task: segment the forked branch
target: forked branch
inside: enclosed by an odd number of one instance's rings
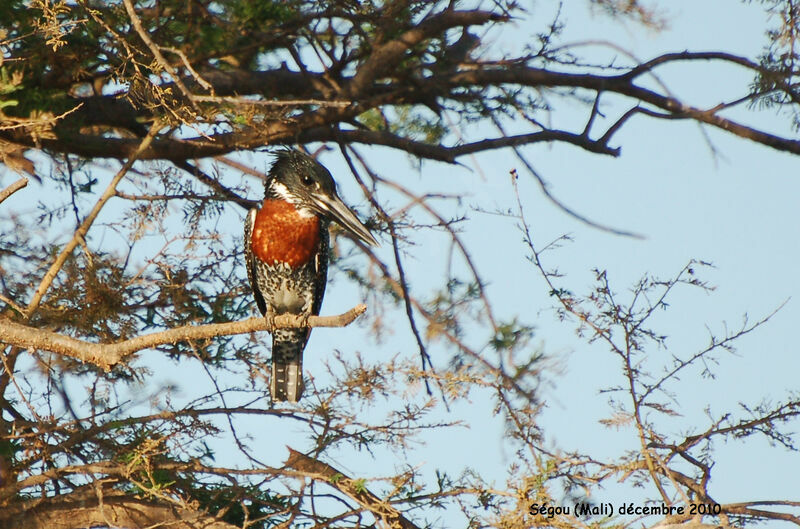
[[[362,480],[354,480],[328,464],[289,448],[290,455],[285,464],[288,468],[298,471],[325,482],[359,503],[359,505],[384,521],[388,526],[393,528],[398,527],[402,529],[420,529],[416,525],[406,518],[388,502],[377,497],[366,488]]]

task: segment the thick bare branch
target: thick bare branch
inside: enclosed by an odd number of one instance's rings
[[[690,52],[662,55],[617,75],[563,72],[516,63],[502,66],[476,63],[474,68],[424,77],[425,95],[418,94],[402,80],[377,85],[372,82],[412,45],[444,28],[481,23],[489,19],[487,13],[444,12],[429,19],[418,27],[378,48],[353,76],[339,80],[338,96],[324,80],[324,76],[311,72],[293,72],[283,67],[267,72],[203,72],[218,95],[230,95],[233,89],[238,94],[286,95],[284,85],[294,100],[316,100],[328,93],[327,101],[336,100],[336,106],[309,110],[296,120],[277,119],[259,123],[257,127],[187,139],[159,138],[140,154],[140,159],[184,160],[221,155],[237,150],[253,149],[268,145],[316,141],[335,141],[332,124],[347,121],[369,109],[395,103],[423,104],[432,97],[446,100],[454,97],[454,91],[508,85],[534,88],[578,88],[621,95],[665,111],[665,115],[674,119],[691,119],[720,128],[738,136],[780,150],[800,154],[800,141],[775,135],[720,116],[720,108],[703,109],[635,84],[638,77],[658,66],[681,61],[719,61],[761,72],[759,66],[743,57],[717,52]],[[591,140],[586,134],[547,130],[505,138],[494,138],[454,147],[445,147],[421,143],[383,132],[357,130],[346,132],[348,141],[385,145],[405,150],[420,157],[452,162],[457,157],[476,152],[543,141],[562,141],[599,154],[617,155],[620,149],[608,147],[609,133],[598,140]],[[128,158],[138,147],[138,140],[79,134],[62,126],[55,138],[34,138],[25,130],[1,131],[0,138],[28,147],[41,147],[58,152],[68,152],[88,157],[105,157]],[[141,129],[141,112],[130,110],[125,100],[93,97],[87,99],[87,107],[76,110],[76,121],[101,122],[134,130]],[[90,107],[115,108],[112,112],[93,112]],[[382,53],[386,55],[384,63],[375,59]],[[352,103],[341,107],[340,101]],[[268,104],[284,104],[277,100]]]
[[[439,34],[446,29],[456,27],[467,27],[473,25],[481,25],[494,20],[506,19],[506,17],[491,12],[477,11],[463,11],[447,10],[430,17],[423,21],[415,27],[403,33],[396,38],[377,47],[371,52],[369,57],[360,67],[348,85],[348,94],[352,97],[356,97],[364,92],[374,81],[394,68],[408,50],[422,41]]]
[[[604,141],[593,140],[585,135],[559,130],[546,130],[506,137],[491,138],[452,147],[421,142],[384,131],[358,130],[337,130],[332,126],[315,127],[299,132],[285,123],[264,126],[261,130],[219,134],[206,138],[175,139],[161,138],[153,142],[148,149],[141,153],[139,159],[162,159],[176,161],[222,155],[238,149],[252,149],[262,146],[265,142],[274,145],[323,141],[342,141],[397,148],[423,158],[453,163],[460,157],[475,153],[508,147],[544,142],[562,142],[572,144],[590,152],[618,157],[621,149],[609,147]],[[57,140],[41,140],[47,147],[57,151],[65,149],[87,157],[103,156],[124,157],[138,146],[139,140],[85,137],[80,140],[76,137]]]
[[[132,354],[138,351],[170,343],[211,339],[216,337],[271,330],[265,318],[251,318],[242,321],[194,326],[185,326],[145,335],[114,344],[100,344],[89,342],[52,332],[23,325],[7,320],[0,320],[0,343],[53,352],[95,365],[107,371]],[[366,311],[366,305],[360,304],[345,313],[334,316],[310,316],[306,324],[301,316],[286,314],[278,315],[275,319],[276,328],[323,327],[340,327],[347,326]]]
[[[53,502],[48,501],[30,509],[10,508],[6,507],[0,515],[0,529],[79,529],[103,526],[135,529],[157,527],[169,527],[173,529],[235,529],[235,526],[218,519],[207,513],[180,506],[167,504],[106,491],[106,495],[99,491],[98,496],[74,502],[62,497]]]

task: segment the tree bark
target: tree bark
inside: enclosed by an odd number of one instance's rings
[[[83,529],[97,527],[136,529],[167,527],[171,529],[238,529],[233,525],[222,521],[209,514],[173,505],[168,505],[136,498],[120,496],[116,497],[92,498],[76,502],[60,497],[55,504],[48,502],[29,509],[25,507],[18,508],[8,507],[0,514],[0,529]]]

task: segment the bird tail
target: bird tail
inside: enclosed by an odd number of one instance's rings
[[[308,337],[308,329],[278,329],[273,332],[272,359],[272,374],[270,382],[270,390],[274,400],[279,401],[288,401],[294,403],[300,399],[304,389],[303,379],[302,356]]]

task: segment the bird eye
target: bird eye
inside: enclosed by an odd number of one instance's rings
[[[314,182],[314,179],[308,175],[303,175],[301,179],[302,183],[307,186],[311,186]]]

